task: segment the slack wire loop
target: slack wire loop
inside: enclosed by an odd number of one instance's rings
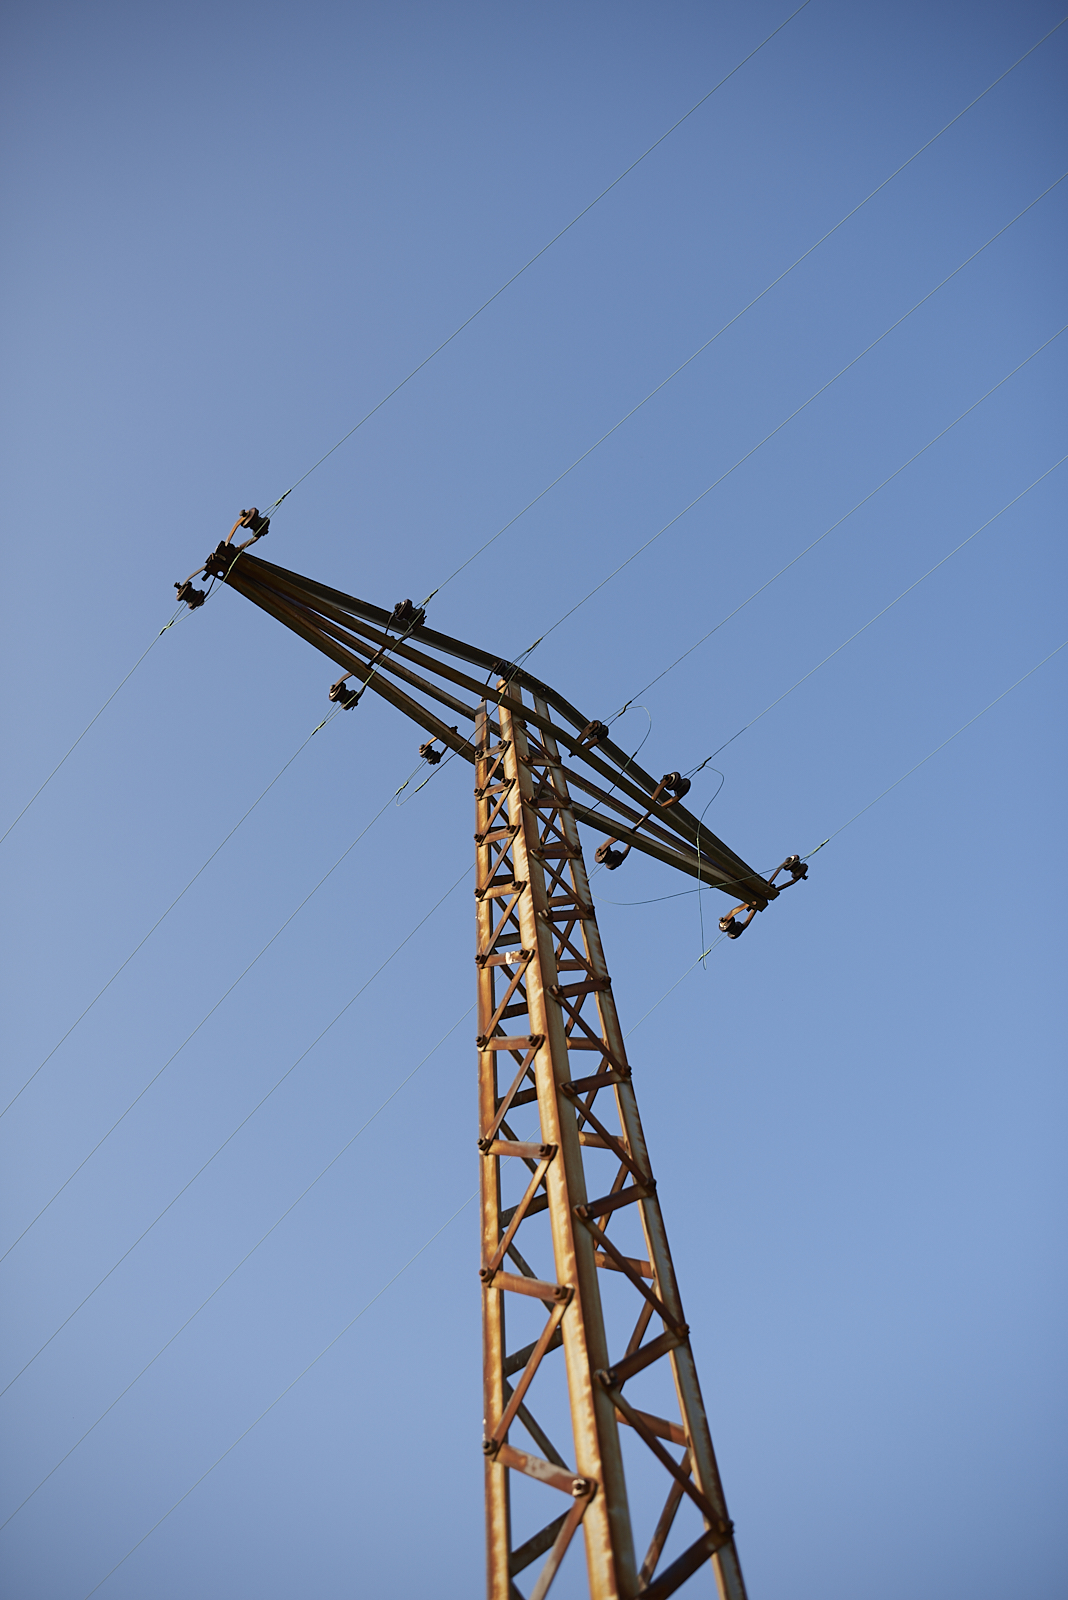
[[[766,715],[904,598],[966,546],[995,521],[1061,466],[1068,458],[1067,453],[990,517],[839,645],[713,752],[714,757]]]
[[[107,709],[166,631],[181,619],[183,606],[179,606],[166,624],[157,633],[123,678],[83,729],[62,757],[0,837],[1,845],[62,767],[87,734]]]
[[[766,435],[739,458],[656,532],[639,546],[603,579],[552,624],[544,630],[519,659],[524,660],[532,651],[687,514],[699,504],[715,489],[825,392],[962,271],[1068,177],[1067,170],[1055,180],[945,277],[789,414]]]
[[[101,1147],[241,982],[315,894],[337,869],[360,841],[392,804],[395,795],[390,797],[287,918],[163,1064],[40,1210],[0,1256],[1,1263],[40,1219],[93,1156]]]
[[[95,1294],[139,1244],[155,1227],[199,1177],[215,1160],[342,1017],[458,886],[469,869],[464,872],[396,947],[340,1010],[197,1170],[92,1289],[0,1391],[2,1396],[36,1360],[77,1313]]]
[[[0,1112],[0,1119],[7,1113],[38,1074],[65,1042],[116,980],[243,824],[319,731],[337,715],[338,707],[312,731],[235,824],[113,973]]]
[[[787,562],[648,683],[636,692],[610,720],[614,722],[640,696],[644,695],[782,576],[886,487],[909,466],[930,449],[1045,349],[1068,331],[1066,323],[1026,357],[997,383],[904,462],[893,472]]]
[[[817,853],[923,766],[1068,646],[1066,639],[931,751],[821,842],[800,859],[808,861]],[[725,940],[726,934],[721,934],[697,958],[676,981],[632,1027],[627,1034],[628,1039],[696,967],[704,962],[709,954]],[[696,893],[700,891],[692,890],[680,893]]]
[[[209,1475],[280,1402],[407,1270],[440,1236],[477,1196],[475,1190],[462,1204],[377,1292],[335,1336],[281,1392],[234,1441],[169,1508],[103,1577],[87,1593],[83,1600],[89,1600],[114,1573],[189,1496]]]
[[[430,593],[424,605],[464,570],[643,407],[807,259],[950,129],[1061,27],[1068,18],[1065,17],[1043,36],[872,190],[737,312],[600,437],[466,559]]]
[[[315,1177],[260,1237],[155,1354],[35,1486],[0,1524],[0,1532],[50,1479],[208,1305],[355,1143],[456,1030],[474,1008],[470,1006],[414,1068],[399,1083]]]
[[[450,344],[532,266],[709,99],[733,77],[809,4],[811,0],[803,0],[801,4],[661,135],[614,180],[581,210],[444,340],[421,361],[279,497],[268,510],[273,511],[302,483],[427,365]]]

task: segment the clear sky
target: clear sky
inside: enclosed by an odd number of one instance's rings
[[[394,807],[422,736],[372,697],[314,737],[335,668],[227,590],[164,635],[3,844],[5,1105],[298,748],[298,757],[0,1121],[6,1250],[165,1063],[167,1068],[2,1262],[3,1384],[56,1335],[2,1396],[2,1522],[177,1332],[177,1337],[0,1533],[4,1591],[19,1600],[81,1600],[143,1539],[97,1593],[111,1600],[476,1595],[482,1582],[480,1352],[475,1139],[471,773],[457,761]],[[1061,1028],[1065,650],[814,856],[809,880],[695,968],[724,903],[638,858],[599,882],[601,923],[621,1016],[629,1045],[751,1600],[1057,1600],[1064,1595],[1064,1088]],[[791,11],[783,4],[64,4],[15,2],[3,23],[5,749],[0,830],[8,825],[174,611],[173,589],[250,504],[269,504]],[[617,729],[654,773],[697,765],[1024,490],[1022,498],[719,755],[694,784],[711,826],[759,868],[814,848],[1064,641],[1064,465],[1065,282],[1065,101],[1068,25],[1047,40],[432,600],[431,623],[512,658],[904,315],[904,321],[548,637],[530,665],[592,715],[606,717],[946,428],[955,426],[638,701]],[[815,0],[291,495],[261,548],[268,559],[384,605],[428,593],[1059,21],[1059,5]],[[459,1209],[451,1224],[155,1531],[151,1528]],[[247,1253],[455,1024],[454,1031],[243,1266]],[[138,1244],[140,1236],[290,1067],[289,1076]],[[249,964],[380,810],[383,814],[253,966]],[[584,1593],[576,1558],[553,1595]]]

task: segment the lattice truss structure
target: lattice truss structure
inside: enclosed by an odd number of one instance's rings
[[[530,1599],[545,1596],[580,1522],[584,1527],[590,1590],[594,1596],[669,1596],[711,1556],[725,1597],[742,1597],[744,1591],[653,1174],[595,915],[578,830],[556,741],[546,733],[534,737],[517,713],[502,707],[497,725],[481,713],[477,785],[479,1061],[487,1538],[492,1600],[512,1600],[515,1576],[548,1552]],[[639,1568],[625,1481],[619,1423],[625,1424],[661,1470],[663,1508]],[[517,1545],[512,1537],[510,1479],[518,1472],[570,1496],[571,1505]],[[554,1445],[534,1409],[545,1391],[567,1382],[571,1464]],[[662,1553],[684,1498],[699,1515],[699,1536],[657,1577]],[[635,1389],[673,1399],[671,1418],[649,1412]],[[538,1453],[509,1441],[518,1422]],[[528,1343],[517,1333],[533,1320],[543,1322]],[[618,1281],[602,1294],[604,1274]]]
[[[201,570],[234,588],[343,668],[330,699],[349,709],[371,688],[432,736],[420,751],[433,764],[449,750],[475,767],[479,1124],[488,1600],[544,1600],[581,1527],[591,1600],[663,1600],[711,1561],[722,1600],[744,1600],[745,1593],[659,1201],[596,919],[578,823],[609,836],[596,858],[611,870],[633,847],[740,900],[719,924],[733,938],[806,869],[794,856],[764,879],[683,807],[688,782],[675,772],[657,782],[611,741],[608,730],[519,666],[426,627],[423,611],[405,600],[389,611],[263,561],[247,550],[268,528],[257,511],[247,512]],[[178,595],[196,608],[205,596],[187,579]],[[252,533],[242,547],[231,542],[239,527]]]

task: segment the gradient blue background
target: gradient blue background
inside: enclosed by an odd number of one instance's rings
[[[774,4],[56,5],[9,6],[4,62],[5,827],[169,615],[173,590],[248,505],[268,503],[790,10]],[[752,1600],[985,1600],[1066,1593],[1063,1232],[1063,750],[1058,741],[1066,651],[819,854],[809,880],[686,978],[632,1038],[637,1081]],[[1059,19],[1051,4],[813,3],[286,502],[263,549],[267,558],[381,603],[420,597]],[[432,603],[432,624],[512,656],[1065,170],[1065,27]],[[110,1598],[475,1595],[482,1585],[478,1242],[471,1206],[105,1585]],[[79,1600],[466,1199],[477,1183],[473,1024],[466,1022],[0,1537],[5,1592],[21,1600]],[[166,635],[3,846],[6,1085],[23,1080],[323,714],[334,667],[226,590]],[[604,716],[1062,325],[1066,185],[1049,196],[545,643],[530,664],[591,714]],[[14,1373],[472,860],[470,770],[458,761],[377,824],[3,1265],[3,1382]],[[469,876],[1,1402],[3,1519],[470,1004],[473,929]],[[814,846],[1062,641],[1064,467],[727,750],[710,825],[760,868]],[[1,1123],[6,1246],[413,768],[420,734],[371,697],[317,737]],[[1052,346],[647,697],[652,771],[693,766],[1064,453],[1066,337]],[[695,896],[624,907],[686,886],[633,857],[602,889],[602,926],[625,1028],[662,997],[703,948]],[[584,1593],[577,1555],[553,1595]],[[618,730],[636,744],[648,724],[635,709]],[[719,780],[704,772],[691,800],[700,811]]]

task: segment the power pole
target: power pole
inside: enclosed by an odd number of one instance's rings
[[[578,1530],[582,1528],[590,1600],[665,1600],[710,1560],[722,1600],[745,1600],[745,1590],[599,930],[578,828],[579,821],[611,836],[596,855],[611,870],[635,847],[741,900],[720,922],[731,938],[807,869],[793,856],[768,880],[759,876],[681,806],[689,783],[673,772],[657,783],[609,740],[607,730],[520,668],[425,627],[422,611],[403,601],[391,613],[249,555],[248,548],[267,528],[254,510],[237,525],[253,531],[245,546],[222,542],[202,570],[243,594],[344,668],[330,698],[350,709],[370,687],[433,736],[420,750],[432,764],[442,759],[437,743],[474,764],[476,782],[476,939],[485,1478],[488,1600],[544,1600]],[[470,738],[445,723],[434,704],[471,721]],[[178,594],[195,607],[203,595],[187,579]],[[535,1582],[526,1597],[515,1579],[536,1566]],[[640,1505],[628,1493],[627,1472],[641,1485]],[[679,1553],[662,1560],[670,1537]],[[573,798],[576,786],[597,810]]]

